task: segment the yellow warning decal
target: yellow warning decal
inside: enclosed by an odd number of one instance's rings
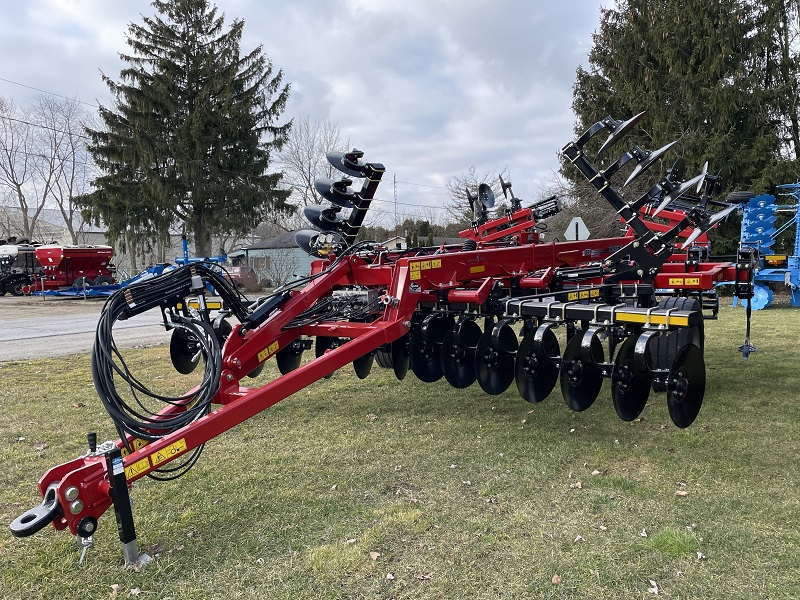
[[[156,467],[160,464],[169,460],[186,451],[187,449],[185,438],[183,438],[154,453],[150,456],[153,466]]]
[[[410,271],[410,279],[413,280],[417,280],[421,279],[421,273],[422,272],[414,270]]]
[[[682,278],[669,278],[668,282],[670,286],[679,286],[684,285],[684,279]]]
[[[600,289],[592,289],[590,290],[584,290],[573,292],[568,293],[567,299],[570,301],[599,297],[600,295]]]
[[[133,438],[129,444],[134,451],[136,451],[147,445],[150,442],[137,438]],[[124,446],[121,450],[121,455],[124,457],[131,453]]]
[[[147,457],[142,459],[125,468],[126,479],[131,479],[146,471],[150,470],[150,465],[149,461]]]
[[[686,278],[685,281],[685,285],[689,286],[692,285],[700,285],[700,278]]]
[[[470,268],[470,273],[472,274],[484,272],[486,268],[485,265],[478,265],[480,266],[475,266]]]
[[[258,353],[257,357],[260,363],[266,360],[270,356],[276,353],[279,349],[279,342],[276,340],[266,348]]]

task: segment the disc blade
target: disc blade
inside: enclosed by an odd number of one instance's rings
[[[275,356],[277,366],[281,374],[285,375],[290,372],[299,367],[302,361],[302,344],[296,344],[294,341],[293,343],[278,351]]]
[[[654,217],[671,203],[679,198],[705,178],[705,173],[703,173],[690,180],[684,182],[664,198],[652,215]]]
[[[667,178],[670,182],[675,183],[682,180],[685,174],[685,160],[681,157],[675,161],[670,169],[667,174]]]
[[[470,319],[456,324],[449,329],[444,339],[441,351],[442,367],[445,378],[450,385],[458,389],[462,389],[468,387],[476,381],[475,356],[475,350],[482,333],[480,326],[475,321]],[[458,337],[458,343],[454,340]]]
[[[558,341],[550,325],[543,325],[538,328],[528,331],[523,338],[516,355],[515,366],[515,379],[518,390],[523,399],[532,403],[538,403],[547,398],[554,388],[558,379],[560,363],[560,350]]]
[[[629,336],[618,348],[614,363],[614,368],[612,374],[612,398],[616,412],[623,421],[632,421],[640,415],[647,402],[651,388],[652,374],[646,369],[640,368],[645,360],[635,360],[636,345],[638,340],[637,336]]]
[[[354,150],[350,152],[332,151],[328,152],[326,156],[330,164],[342,172],[348,175],[359,178],[364,177],[364,171],[365,165],[364,161],[360,160],[360,156],[364,156],[362,152]]]
[[[580,412],[589,408],[597,397],[602,385],[602,371],[598,364],[603,362],[603,352],[602,345],[596,336],[591,336],[590,350],[593,357],[593,361],[583,361],[582,356],[582,344],[585,332],[578,330],[568,343],[561,362],[560,373],[560,381],[562,394],[566,403],[572,410]]]
[[[680,428],[685,428],[693,423],[700,411],[704,394],[706,377],[704,360],[702,351],[693,344],[687,344],[678,351],[672,365],[667,383],[667,403],[670,416],[674,424]]]
[[[705,161],[704,166],[703,164],[702,172],[703,178],[698,182],[696,190],[696,193],[699,194],[701,190],[703,181],[704,181],[706,175],[708,170],[708,161]]]
[[[315,339],[315,356],[318,358],[324,355],[327,350],[331,350],[339,347],[343,343],[342,339],[337,337],[317,336]],[[332,371],[323,377],[327,379],[331,377],[334,371]]]
[[[171,361],[176,371],[182,374],[189,374],[193,372],[199,363],[200,353],[199,355],[200,346],[196,339],[181,329],[173,329],[170,341],[170,355]]]
[[[343,220],[341,215],[337,214],[340,208],[320,205],[309,205],[303,208],[303,213],[306,219],[314,226],[323,231],[333,231],[338,229],[341,225]]]
[[[492,331],[488,330],[482,335],[477,346],[475,356],[475,370],[478,383],[485,392],[491,395],[499,395],[507,389],[514,380],[515,371],[514,362],[516,352],[509,352],[493,348],[491,343]],[[513,339],[516,343],[516,337],[512,332],[513,338],[502,336],[509,341]]]
[[[677,140],[667,144],[659,149],[651,152],[642,161],[638,162],[623,185],[624,187],[641,175],[667,152],[671,147],[677,143]]]
[[[374,362],[375,354],[371,352],[353,361],[354,370],[359,379],[366,379],[369,375]]]
[[[409,341],[409,336],[406,335],[392,342],[391,347],[392,365],[395,375],[398,380],[403,380],[406,376],[410,366]]]
[[[619,123],[612,131],[610,135],[602,145],[598,151],[597,156],[601,156],[605,151],[618,141],[634,126],[644,117],[645,113],[644,111],[623,122]]]
[[[310,255],[315,255],[315,251],[311,248],[316,238],[319,234],[319,232],[314,230],[300,230],[295,233],[295,243],[305,252]]]
[[[484,208],[488,209],[493,207],[495,203],[495,196],[490,186],[485,183],[480,183],[478,190],[478,196]]]
[[[321,178],[314,181],[314,185],[315,189],[323,198],[336,205],[345,208],[353,208],[353,204],[348,198],[348,194],[343,194],[340,190],[341,186],[335,190],[334,189],[335,180],[328,178]]]
[[[443,374],[440,352],[440,346],[424,339],[421,328],[417,327],[412,333],[409,347],[410,363],[410,367],[415,376],[422,381],[429,383],[437,381],[442,378]]]

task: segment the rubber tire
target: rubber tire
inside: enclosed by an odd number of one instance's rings
[[[756,196],[756,194],[750,191],[736,191],[728,194],[725,201],[730,204],[744,203],[748,201]]]
[[[670,369],[679,350],[687,344],[695,344],[702,352],[704,345],[704,324],[702,320],[699,325],[691,328],[683,328],[658,336],[651,341],[650,347],[653,369]],[[692,311],[696,310],[702,312],[702,307],[698,299],[683,297],[671,297],[659,301],[658,308],[665,309],[688,310]],[[654,391],[664,391],[660,385],[654,383]]]
[[[94,283],[91,278],[85,277],[79,277],[75,279],[72,285],[73,288],[79,289],[83,289],[84,284],[88,287],[92,286]]]
[[[12,286],[10,290],[13,296],[22,296],[24,295],[23,286],[22,284],[19,284]]]
[[[383,349],[378,349],[375,355],[375,359],[378,365],[382,368],[389,369],[393,369],[394,365],[391,350],[387,351],[381,350]]]
[[[113,284],[113,280],[109,277],[102,275],[98,275],[100,276],[96,277],[93,283],[94,286],[104,286]]]

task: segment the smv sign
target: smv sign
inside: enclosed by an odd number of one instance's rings
[[[568,226],[564,234],[565,239],[573,241],[589,239],[590,233],[583,220],[579,217],[574,217]]]

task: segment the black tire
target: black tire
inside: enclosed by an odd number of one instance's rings
[[[99,276],[95,278],[93,285],[98,286],[104,286],[113,284],[113,280],[109,277],[103,275],[99,275]]]
[[[23,289],[23,285],[21,284],[17,284],[13,286],[12,287],[10,291],[11,291],[12,295],[17,296],[23,296],[24,294]]]
[[[0,297],[5,296],[6,292],[5,286],[0,286]]]
[[[385,350],[382,348],[377,350],[375,355],[375,359],[377,363],[381,368],[392,369],[394,365],[391,350]]]
[[[670,369],[679,350],[688,344],[695,344],[702,352],[704,345],[704,324],[702,320],[699,325],[689,328],[683,328],[658,336],[652,340],[650,348],[653,368],[658,369]],[[697,299],[684,297],[669,297],[658,302],[658,309],[670,309],[702,312],[702,305]],[[653,388],[656,392],[666,390],[662,385],[654,383]]]
[[[77,289],[81,289],[85,286],[88,287],[93,285],[94,283],[91,278],[85,277],[77,277],[73,283],[72,287]]]
[[[726,202],[733,204],[743,203],[748,201],[756,196],[756,194],[750,191],[736,191],[728,194],[726,198]]]

